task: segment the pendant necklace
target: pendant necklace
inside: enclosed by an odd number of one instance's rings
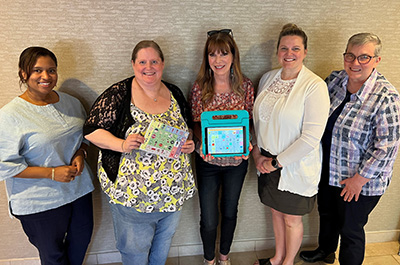
[[[134,80],[141,90],[144,91],[144,90],[141,86],[137,81],[135,78]],[[152,99],[154,100],[152,101],[157,102],[157,98],[156,97]]]

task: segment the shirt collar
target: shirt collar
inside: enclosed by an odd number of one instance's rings
[[[373,89],[375,85],[376,80],[378,75],[378,73],[376,69],[373,69],[372,73],[370,75],[359,90],[354,94],[360,101],[364,101],[365,97],[366,99],[370,93]],[[346,89],[344,91],[345,94],[347,88],[348,78],[349,78],[346,72],[344,70],[345,76],[342,83],[342,88]]]

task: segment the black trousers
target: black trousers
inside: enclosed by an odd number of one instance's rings
[[[237,222],[237,214],[240,195],[248,167],[248,160],[244,160],[237,166],[218,166],[207,163],[196,153],[196,169],[201,213],[200,228],[200,234],[203,242],[204,258],[207,260],[213,260],[215,256],[215,246],[220,213],[221,212],[221,230],[219,252],[226,256],[230,251]]]
[[[341,265],[361,265],[364,259],[365,245],[365,234],[364,227],[368,221],[368,217],[378,202],[381,196],[366,196],[360,195],[357,203],[354,199],[350,202],[345,202],[340,195],[342,188],[329,186],[328,182],[329,176],[325,174],[322,174],[317,197],[318,205],[318,209],[320,217],[319,248],[327,253],[331,253],[336,251],[340,234],[340,244],[339,261]]]
[[[38,250],[42,265],[80,265],[83,263],[86,251],[90,242],[93,228],[93,218],[92,195],[93,194],[89,193],[74,201],[55,209],[34,214],[24,215],[15,215],[21,222],[23,229],[29,240]]]

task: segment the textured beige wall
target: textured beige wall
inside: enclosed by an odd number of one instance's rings
[[[353,0],[321,1],[306,0],[302,1],[288,0],[227,0],[219,1],[201,0],[163,0],[130,1],[124,0],[74,0],[62,1],[48,0],[30,1],[16,0],[10,1],[0,0],[0,92],[0,107],[21,93],[18,86],[17,63],[20,52],[29,45],[41,45],[53,50],[59,59],[59,89],[77,96],[88,109],[100,92],[113,83],[131,75],[130,55],[135,44],[142,39],[154,39],[159,43],[165,54],[166,63],[164,79],[176,84],[187,94],[200,66],[202,49],[205,42],[207,29],[231,28],[240,49],[243,72],[257,84],[262,74],[277,65],[275,53],[276,38],[283,24],[293,22],[304,28],[309,37],[309,49],[305,64],[323,78],[331,72],[342,68],[342,55],[347,39],[354,33],[365,31],[377,33],[383,41],[382,60],[378,68],[396,87],[400,87],[400,48],[399,44],[400,24],[398,12],[400,5],[398,0],[357,1]],[[235,238],[237,242],[273,238],[273,233],[269,211],[259,203],[256,193],[257,180],[251,164],[241,199],[238,227]],[[383,241],[388,233],[398,235],[400,227],[400,188],[399,171],[400,163],[398,161],[391,186],[371,216],[366,230]],[[9,220],[5,191],[0,188],[0,259],[31,257],[36,256],[38,252],[29,244],[17,220]],[[89,252],[115,251],[111,220],[106,199],[97,188],[94,201],[96,226]],[[198,231],[199,216],[198,201],[197,197],[186,204],[180,226],[173,241],[174,245],[195,245],[201,243]],[[315,210],[305,218],[305,238],[314,238],[318,230],[318,216]],[[93,149],[91,153],[93,166],[95,162]]]

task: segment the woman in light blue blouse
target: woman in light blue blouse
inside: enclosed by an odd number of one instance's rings
[[[23,228],[30,241],[38,250],[42,264],[82,264],[93,231],[93,215],[91,193],[94,188],[91,179],[91,174],[84,160],[87,146],[84,142],[82,134],[82,127],[86,116],[85,111],[77,99],[61,92],[53,91],[58,79],[57,70],[57,60],[54,54],[46,48],[38,47],[29,47],[21,53],[19,63],[20,85],[25,85],[27,89],[24,93],[7,104],[0,111],[0,180],[5,180],[9,205],[11,214],[20,220]]]

